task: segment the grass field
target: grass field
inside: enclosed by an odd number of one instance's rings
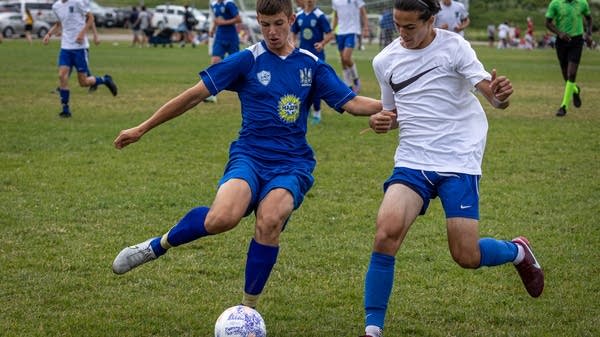
[[[0,324],[0,336],[211,336],[215,319],[227,307],[240,303],[246,247],[253,231],[253,218],[246,218],[235,230],[174,249],[161,259],[122,276],[115,276],[110,268],[113,258],[123,247],[163,233],[193,206],[210,204],[227,158],[228,143],[235,138],[241,120],[236,95],[225,91],[217,105],[202,105],[148,134],[142,141],[119,152],[111,145],[119,130],[138,124],[169,98],[197,82],[197,72],[209,64],[206,47],[138,49],[106,42],[91,49],[91,66],[95,74],[111,73],[119,86],[119,97],[113,98],[103,86],[91,96],[71,78],[73,119],[58,119],[59,99],[51,90],[57,86],[56,58],[59,46],[56,40],[44,48],[38,39],[32,47],[21,41],[5,40],[0,46]],[[397,257],[396,278],[386,324],[386,337],[415,336],[600,336],[600,178],[600,53],[585,51],[577,80],[582,89],[583,106],[561,119],[554,116],[564,89],[553,50],[499,50],[476,47],[482,61],[512,79],[515,90],[510,109],[503,111],[487,108],[490,127],[481,188],[481,234],[509,239],[520,234],[528,236],[546,273],[546,290],[538,300],[528,297],[512,265],[464,271],[452,261],[447,248],[444,220],[439,201],[434,201],[427,215],[418,219]],[[382,196],[381,185],[392,170],[396,135],[358,134],[367,124],[367,120],[327,111],[321,125],[310,128],[308,136],[317,154],[316,182],[283,234],[280,257],[259,304],[271,337],[320,336],[358,336],[363,330],[362,290],[374,232],[374,219]],[[364,94],[375,98],[379,95],[369,62],[377,51],[373,47],[355,54],[364,85]],[[334,49],[329,49],[329,61],[339,69]]]

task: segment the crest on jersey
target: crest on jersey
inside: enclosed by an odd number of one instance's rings
[[[311,27],[315,27],[317,22],[316,19],[311,19],[310,21],[310,25]]]
[[[270,83],[271,79],[271,73],[268,71],[264,71],[264,70],[257,73],[257,77],[259,81],[262,85],[266,86]]]
[[[290,123],[295,122],[298,118],[300,114],[300,99],[294,95],[289,94],[280,98],[278,106],[278,110],[280,118],[285,122]]]
[[[302,31],[302,35],[305,40],[312,40],[313,38],[313,31],[311,29],[307,28],[306,28]]]
[[[299,20],[298,18],[298,25],[301,26],[302,26],[303,20],[301,17]]]
[[[306,86],[311,86],[312,84],[312,69],[308,68],[302,68],[304,69],[300,69],[300,82],[301,86],[305,87]]]

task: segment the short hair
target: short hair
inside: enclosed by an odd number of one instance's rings
[[[416,11],[421,12],[419,19],[426,21],[431,17],[437,14],[441,9],[440,5],[438,0],[394,0],[394,7],[396,10],[407,11]]]
[[[267,15],[275,15],[282,12],[287,16],[291,16],[294,12],[291,0],[257,0],[256,5],[256,10],[258,14]]]

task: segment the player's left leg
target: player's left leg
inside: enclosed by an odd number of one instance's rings
[[[492,238],[480,238],[478,229],[479,223],[479,199],[478,190],[479,176],[462,174],[449,174],[438,190],[446,215],[448,242],[452,257],[462,268],[478,268],[482,266],[496,266],[511,262],[515,265],[522,279],[529,294],[534,297],[539,296],[543,289],[543,272],[532,252],[527,239],[523,238],[518,238],[511,241],[499,240]]]
[[[88,49],[82,49],[75,51],[75,66],[78,73],[78,81],[81,87],[89,87],[91,92],[95,91],[98,85],[106,85],[108,89],[109,89],[113,96],[117,96],[117,87],[113,80],[111,76],[107,74],[103,77],[92,76],[89,66],[88,55]]]
[[[313,109],[311,119],[311,123],[316,125],[320,123],[321,119],[321,101],[318,95],[315,95],[313,99]]]
[[[254,237],[251,241],[248,249],[245,272],[245,282],[242,303],[243,305],[255,308],[276,262],[279,250],[279,241],[280,235],[292,212],[298,206],[307,190],[307,186],[294,176],[276,177],[266,184],[261,194],[266,193],[260,202],[256,211],[256,220]]]

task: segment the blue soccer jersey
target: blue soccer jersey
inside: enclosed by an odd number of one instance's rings
[[[317,8],[315,8],[312,12],[307,13],[303,10],[298,13],[295,21],[291,28],[292,32],[299,35],[300,47],[309,51],[318,56],[320,60],[325,60],[325,54],[323,50],[318,53],[314,47],[314,44],[323,40],[325,34],[331,32],[331,27],[324,12]]]
[[[213,0],[210,5],[212,10],[215,17],[220,17],[227,20],[231,19],[235,17],[239,14],[238,9],[234,1],[235,0]],[[239,41],[239,39],[235,24],[230,25],[223,25],[217,26],[215,36],[215,40],[234,41],[232,42]]]
[[[212,65],[199,74],[212,96],[223,90],[237,91],[241,103],[242,123],[238,138],[230,147],[230,157],[239,154],[250,156],[264,163],[286,163],[300,169],[314,170],[315,162],[313,152],[306,139],[307,123],[309,108],[315,94],[319,95],[326,103],[339,112],[343,112],[342,106],[356,96],[337,76],[333,68],[321,61],[313,54],[305,50],[297,48],[285,58],[270,52],[263,41],[232,55],[219,63]]]

